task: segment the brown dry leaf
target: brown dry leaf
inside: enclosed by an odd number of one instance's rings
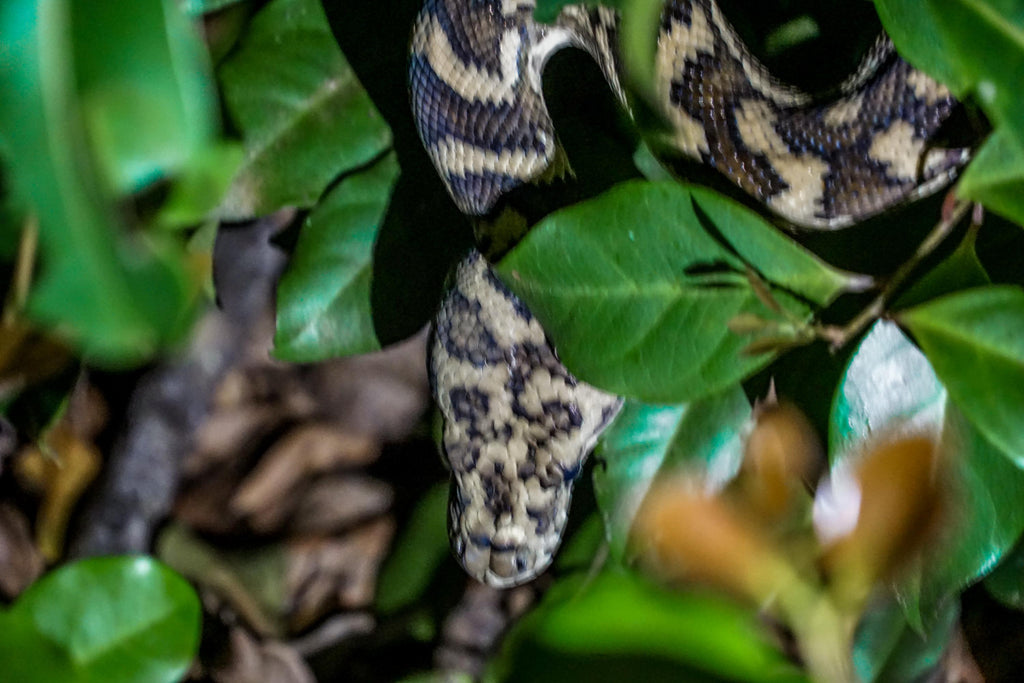
[[[268,519],[280,521],[287,512],[272,512],[274,507],[280,508],[282,502],[292,499],[298,486],[310,476],[332,469],[365,465],[376,459],[380,449],[379,441],[369,436],[350,433],[329,425],[312,423],[297,427],[275,443],[261,459],[254,471],[248,476],[231,499],[230,506],[232,512],[240,516],[263,517],[265,527]]]
[[[357,523],[386,513],[390,508],[394,498],[392,487],[381,481],[364,475],[352,474],[326,477],[315,482],[303,491],[289,526],[293,532],[304,534],[330,534],[353,526]]]
[[[318,365],[308,384],[311,392],[325,411],[329,411],[332,420],[349,430],[372,435],[384,441],[393,442],[406,439],[430,404],[426,370],[426,329],[418,335],[382,351]]]
[[[15,598],[41,575],[45,567],[42,555],[33,543],[28,523],[22,512],[7,504],[0,504],[0,595],[7,599]]]
[[[243,406],[223,409],[213,414],[204,424],[198,432],[195,448],[185,460],[182,474],[187,478],[196,477],[218,465],[257,445],[281,425],[284,419],[279,410],[272,406]]]
[[[235,457],[226,460],[202,475],[191,480],[183,485],[176,498],[174,505],[174,516],[191,528],[207,533],[221,535],[242,533],[246,530],[243,521],[228,509],[228,503],[237,488],[239,480],[243,477],[245,461],[240,457]]]
[[[372,601],[376,588],[379,566],[388,548],[394,532],[394,522],[388,518],[382,518],[367,524],[339,538],[314,538],[291,542],[288,561],[287,584],[292,606],[289,623],[292,632],[302,631],[324,615],[338,609],[354,609],[368,606]]]
[[[228,661],[210,672],[212,679],[218,683],[316,683],[316,679],[306,663],[295,650],[282,643],[274,641],[259,642],[241,628],[235,628],[231,630]]]
[[[294,365],[275,362],[267,358],[264,346],[262,357],[253,359],[228,373],[217,389],[214,400],[215,409],[230,409],[242,406],[274,405],[282,416],[297,419],[310,416],[316,410],[316,402],[304,385],[298,368]]]
[[[72,431],[67,420],[63,420],[53,427],[46,435],[43,442],[46,453],[38,446],[28,446],[21,451],[15,462],[15,473],[24,486],[42,492],[43,498],[36,521],[35,537],[38,547],[48,562],[54,562],[62,556],[65,535],[71,512],[85,490],[98,474],[102,459],[100,454],[93,444],[83,440]]]

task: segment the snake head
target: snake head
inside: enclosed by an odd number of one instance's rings
[[[443,450],[454,477],[449,506],[449,530],[454,553],[470,575],[493,586],[507,587],[528,581],[549,566],[565,529],[573,484],[597,438],[620,408],[621,400],[576,379],[560,362],[539,324],[523,303],[504,287],[481,256],[474,252],[457,269],[455,281],[436,318],[430,352],[430,371],[433,393],[444,418]]]
[[[511,453],[496,447],[487,448],[474,470],[456,473],[449,501],[449,532],[454,553],[468,574],[494,587],[510,587],[531,580],[549,566],[560,543],[567,520],[573,485],[587,454],[586,450],[578,450],[567,458],[575,464],[565,467],[547,453],[514,453],[518,450],[525,450],[523,441],[508,443]],[[547,461],[538,472],[536,464]]]

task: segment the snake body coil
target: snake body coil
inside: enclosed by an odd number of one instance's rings
[[[791,224],[812,229],[838,229],[943,187],[967,160],[969,150],[935,147],[933,138],[956,104],[947,89],[901,60],[886,37],[880,39],[832,101],[823,103],[774,79],[744,46],[713,0],[668,0],[661,16],[655,70],[658,106],[668,127],[663,143],[676,154],[708,164]],[[436,321],[430,361],[431,384],[445,419],[443,446],[456,482],[450,501],[450,532],[455,553],[471,575],[494,585],[513,585],[532,578],[549,564],[564,529],[572,483],[595,440],[617,410],[621,401],[576,380],[558,361],[535,318],[499,281],[476,252],[461,264]],[[414,29],[410,70],[411,102],[421,139],[458,207],[470,217],[485,218],[510,191],[545,177],[561,153],[541,89],[541,71],[550,54],[569,45],[593,55],[613,90],[626,105],[616,55],[617,15],[607,8],[566,7],[552,26],[533,21],[533,0],[427,0]]]

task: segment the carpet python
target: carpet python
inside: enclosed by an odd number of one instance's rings
[[[942,188],[968,159],[969,150],[939,147],[931,140],[957,104],[946,88],[903,61],[883,35],[831,100],[824,102],[776,80],[745,46],[712,0],[667,0],[660,19],[655,70],[656,103],[667,126],[666,145],[680,156],[708,164],[794,227],[838,229]],[[470,575],[495,586],[508,587],[529,580],[549,566],[565,528],[573,482],[600,433],[617,413],[622,400],[577,380],[559,361],[536,318],[494,275],[483,256],[475,251],[460,264],[434,324],[429,363],[432,391],[444,417],[443,448],[454,477],[449,506],[449,531],[454,553]],[[501,210],[501,200],[518,187],[545,180],[562,164],[560,147],[541,91],[541,71],[549,56],[570,46],[589,52],[628,112],[616,48],[618,20],[613,9],[568,5],[550,26],[533,20],[534,0],[426,0],[413,30],[409,78],[412,109],[423,144],[459,209],[472,219],[483,220]]]

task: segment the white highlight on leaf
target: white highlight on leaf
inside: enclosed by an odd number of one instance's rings
[[[849,466],[842,463],[833,469],[830,478],[826,478],[819,486],[814,500],[812,515],[815,532],[822,546],[827,546],[850,534],[856,527],[860,512],[862,496],[860,486]]]

